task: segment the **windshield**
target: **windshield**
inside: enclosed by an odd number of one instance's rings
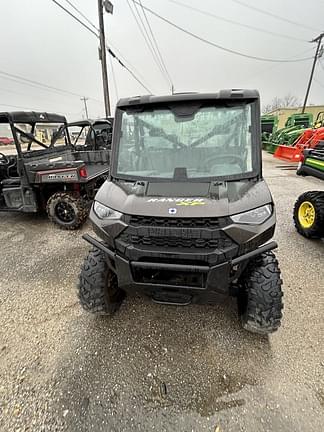
[[[123,112],[121,134],[118,151],[117,170],[117,175],[130,177],[171,179],[184,178],[213,178],[235,176],[241,176],[252,171],[251,112],[251,103],[227,107],[221,106],[196,107],[191,109],[187,107],[165,108],[139,112]]]
[[[19,144],[21,148],[22,152],[28,152],[36,150],[45,149],[55,146],[60,146],[65,145],[65,137],[63,133],[58,132],[62,130],[61,127],[65,125],[58,123],[38,123],[34,124],[22,123],[15,123],[14,126]]]

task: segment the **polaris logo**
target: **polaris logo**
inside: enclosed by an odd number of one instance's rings
[[[169,214],[171,215],[175,215],[177,213],[177,209],[175,208],[169,208]]]
[[[76,172],[55,172],[53,173],[45,174],[41,174],[42,183],[43,182],[72,182],[78,180],[78,176]]]
[[[47,176],[48,180],[67,180],[76,179],[77,177],[75,173],[71,173],[67,174],[50,174]]]

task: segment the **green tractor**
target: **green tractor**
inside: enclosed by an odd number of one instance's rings
[[[311,191],[301,194],[294,205],[294,221],[297,231],[306,238],[324,238],[324,190],[322,191]],[[304,151],[304,155],[302,160],[299,164],[297,171],[297,175],[305,176],[310,175],[320,179],[324,181],[324,141],[320,141],[314,149],[308,149]]]
[[[313,115],[309,113],[299,113],[295,114],[292,114],[287,120],[284,128],[279,129],[270,135],[269,139],[265,143],[265,148],[269,153],[273,154],[276,150],[279,145],[285,145],[289,146],[293,144],[300,135],[308,128],[312,127],[313,121]]]
[[[266,114],[266,115],[261,116],[261,125],[262,139],[262,143],[264,143],[268,141],[270,136],[277,130],[279,120],[278,116],[270,114]]]

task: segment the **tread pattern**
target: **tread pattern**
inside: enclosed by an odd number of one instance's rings
[[[101,251],[95,248],[89,252],[81,268],[78,286],[78,296],[83,309],[89,312],[101,315],[111,315],[118,310],[125,296],[124,291],[118,288],[117,276],[110,270],[107,263],[105,254]]]
[[[293,217],[295,226],[298,232],[302,235],[307,238],[319,238],[324,237],[324,192],[320,191],[311,191],[301,194],[295,203]],[[304,201],[308,201],[312,203],[315,209],[316,216],[315,217],[315,222],[312,227],[306,229],[301,226],[299,222],[298,216],[298,212],[299,208]]]
[[[281,288],[282,284],[278,262],[273,252],[269,251],[260,255],[250,262],[242,277],[238,299],[239,312],[243,328],[254,333],[265,334],[271,333],[275,331],[279,328],[281,323],[283,303],[282,301],[283,293]]]
[[[61,192],[57,192],[52,195],[48,200],[46,210],[50,221],[59,226],[60,228],[68,230],[74,230],[79,228],[86,220],[88,216],[89,212],[89,203],[81,197],[76,197],[69,193]],[[75,219],[70,223],[64,223],[56,216],[55,212],[55,208],[57,204],[62,201],[67,202],[74,208],[75,214]]]

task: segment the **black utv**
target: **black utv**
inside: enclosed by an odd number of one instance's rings
[[[51,221],[65,229],[77,229],[87,218],[93,197],[107,177],[109,169],[109,150],[96,144],[99,133],[93,135],[93,140],[86,139],[83,145],[73,145],[65,117],[56,114],[32,112],[2,112],[0,116],[0,125],[3,130],[7,130],[7,135],[13,138],[14,144],[5,146],[0,154],[0,211],[35,213],[46,210]],[[93,130],[92,125],[88,129],[88,135]],[[105,128],[109,126],[104,124]]]
[[[93,248],[85,259],[79,279],[78,291],[81,304],[88,311],[100,314],[112,314],[120,305],[126,292],[141,292],[151,297],[154,302],[179,305],[215,302],[220,295],[237,296],[239,315],[244,328],[253,332],[267,334],[278,329],[282,316],[282,283],[277,260],[272,251],[278,245],[271,240],[274,233],[276,220],[274,205],[270,192],[262,176],[261,148],[260,105],[258,92],[253,90],[224,90],[214,94],[179,94],[163,97],[147,96],[123,99],[117,104],[111,155],[111,171],[107,180],[96,195],[90,215],[97,238],[83,235]]]
[[[67,124],[66,128],[69,132],[69,136],[74,147],[79,150],[103,150],[105,149],[110,150],[111,148],[113,124],[113,118],[108,119],[84,120],[75,122]]]

